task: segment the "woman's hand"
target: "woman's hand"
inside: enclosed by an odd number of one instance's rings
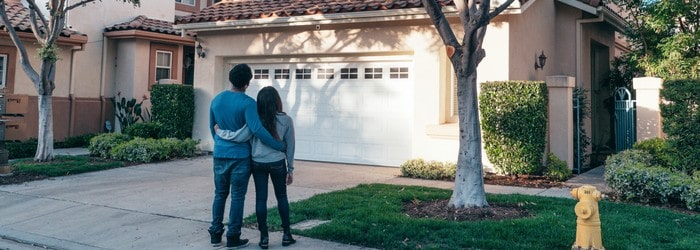
[[[293,182],[293,175],[292,173],[288,173],[287,175],[286,182],[287,185],[291,185]]]
[[[214,127],[215,132],[219,130],[219,128],[218,124],[215,124]]]

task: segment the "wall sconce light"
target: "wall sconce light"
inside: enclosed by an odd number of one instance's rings
[[[543,50],[540,56],[539,54],[539,57],[536,57],[535,66],[534,64],[535,70],[539,69],[543,69],[543,68],[545,65],[547,57],[545,55]]]
[[[201,44],[202,43],[198,43],[198,45],[196,47],[196,53],[199,58],[205,58],[206,54],[206,53],[204,49]]]

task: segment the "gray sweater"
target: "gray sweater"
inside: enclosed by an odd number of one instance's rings
[[[292,119],[284,113],[277,113],[276,118],[277,123],[276,127],[278,135],[280,135],[282,140],[286,145],[286,152],[278,151],[266,145],[258,138],[254,137],[247,125],[236,131],[217,129],[216,134],[223,139],[233,141],[239,143],[250,140],[252,152],[251,152],[253,161],[263,163],[275,162],[286,159],[288,173],[292,173],[294,169],[294,155],[295,145],[294,128]]]

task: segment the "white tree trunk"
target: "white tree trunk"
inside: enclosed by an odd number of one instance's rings
[[[467,72],[467,77],[458,77],[458,94],[459,120],[459,130],[460,142],[458,156],[457,170],[455,178],[455,187],[453,193],[449,202],[449,206],[457,208],[474,207],[487,207],[488,205],[485,194],[481,152],[481,133],[480,129],[477,93],[476,84],[476,71],[472,72]]]
[[[53,131],[52,104],[52,95],[50,94],[38,95],[38,109],[39,113],[38,126],[38,139],[37,150],[34,159],[36,161],[44,162],[45,161],[49,161],[53,159],[54,140]]]

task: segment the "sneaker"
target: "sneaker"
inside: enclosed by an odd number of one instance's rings
[[[284,230],[282,242],[283,247],[284,246],[288,246],[292,244],[296,243],[296,241],[292,236],[291,232],[288,230]]]
[[[249,241],[248,239],[240,239],[240,235],[236,235],[232,236],[227,236],[227,241],[226,245],[227,249],[237,249],[242,248],[247,246]]]
[[[221,231],[217,232],[213,232],[209,231],[211,239],[211,245],[215,247],[221,246],[222,244],[222,236],[224,232],[223,228]]]

